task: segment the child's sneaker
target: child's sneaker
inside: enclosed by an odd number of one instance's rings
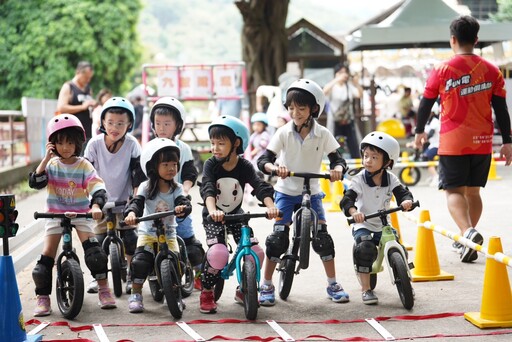
[[[88,287],[87,292],[90,293],[98,293],[98,284],[96,280],[97,279],[92,279],[89,284]]]
[[[478,254],[476,250],[474,250],[468,247],[463,246],[461,254],[461,261],[467,263],[474,261],[478,258]],[[470,228],[465,232],[464,237],[469,240],[470,240],[476,244],[482,245],[484,240],[482,236],[476,229],[472,228]]]
[[[362,300],[364,304],[368,305],[377,304],[378,302],[378,298],[374,293],[372,290],[367,290],[362,293]]]
[[[36,308],[34,309],[33,316],[37,317],[41,317],[50,315],[52,311],[51,306],[50,297],[47,295],[38,295],[37,297]]]
[[[275,287],[272,285],[263,285],[260,287],[259,304],[263,306],[271,306],[275,305]]]
[[[327,289],[328,298],[329,298],[334,302],[341,303],[345,303],[349,301],[349,296],[344,290],[341,286],[341,285],[336,282],[328,286]]]
[[[143,300],[143,296],[139,293],[135,293],[131,295],[130,296],[128,300],[129,306],[128,304],[129,312],[132,313],[140,313],[144,311]]]
[[[234,300],[238,303],[243,304],[244,302],[244,295],[240,289],[240,288],[238,285],[235,292],[235,295]]]
[[[100,288],[99,291],[99,303],[98,303],[102,310],[103,309],[109,309],[116,308],[116,305],[115,300],[112,295],[110,288],[106,287],[108,288]]]
[[[217,307],[217,306],[214,299],[214,292],[211,290],[202,290],[200,296],[200,312],[203,313],[216,313]]]

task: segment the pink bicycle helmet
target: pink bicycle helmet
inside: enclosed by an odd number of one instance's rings
[[[69,114],[61,114],[53,117],[51,119],[48,123],[47,128],[47,139],[50,140],[50,137],[56,132],[66,128],[72,127],[76,127],[80,129],[83,134],[84,140],[86,139],[85,131],[79,119],[75,115]]]

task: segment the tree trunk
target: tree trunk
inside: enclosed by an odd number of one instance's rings
[[[246,64],[247,74],[247,85],[250,98],[250,112],[253,113],[255,105],[255,93],[258,86],[263,85],[278,85],[278,77],[286,71],[288,39],[285,27],[288,9],[289,0],[237,0],[235,3],[239,10],[243,18],[244,25],[242,31],[242,53],[243,59]]]

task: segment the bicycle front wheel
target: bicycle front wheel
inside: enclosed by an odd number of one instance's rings
[[[388,256],[389,262],[393,272],[395,284],[397,288],[401,301],[405,309],[410,310],[414,305],[414,297],[410,279],[407,270],[408,265],[403,258],[400,252],[392,249],[389,252]]]
[[[307,269],[309,266],[310,251],[311,235],[311,212],[308,208],[301,211],[300,222],[300,234],[299,257],[299,264],[301,269]]]
[[[83,274],[78,262],[73,259],[66,259],[61,266],[61,273],[60,277],[57,277],[56,284],[56,295],[58,306],[60,311],[66,319],[74,319],[80,312],[83,304],[84,294],[84,287]]]
[[[217,281],[214,287],[214,298],[216,303],[220,298],[222,294],[224,286],[224,282],[225,282],[224,278],[220,277]]]
[[[176,270],[171,259],[164,259],[160,265],[161,271],[161,275],[162,287],[167,304],[170,312],[174,318],[179,319],[182,317],[183,311],[185,307],[182,297],[180,285],[180,279],[177,274]]]
[[[246,259],[243,265],[242,274],[242,287],[244,298],[244,309],[245,315],[248,320],[255,320],[257,316],[259,304],[258,301],[258,285],[256,279],[256,269],[255,265],[253,261]]]
[[[123,292],[122,285],[122,275],[121,277],[122,269],[122,265],[121,254],[119,249],[119,245],[114,241],[111,241],[109,248],[110,264],[112,279],[114,293],[116,297],[121,297]]]
[[[192,293],[194,289],[194,272],[189,260],[187,258],[187,260],[184,264],[184,269],[182,270],[183,274],[181,278],[182,280],[183,287],[182,288],[182,294],[184,298],[189,297]]]
[[[279,281],[279,295],[282,300],[286,300],[290,293],[295,273],[295,260],[290,258],[284,258],[287,256],[284,256],[280,263],[279,272],[280,272]]]

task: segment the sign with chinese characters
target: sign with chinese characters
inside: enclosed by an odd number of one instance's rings
[[[230,97],[239,97],[240,95],[237,91],[237,87],[236,78],[237,70],[233,67],[216,67],[214,73],[215,83],[215,94],[217,98]]]
[[[211,68],[182,68],[180,75],[180,94],[182,99],[193,98],[212,98],[212,85]]]
[[[177,67],[173,69],[158,70],[157,77],[157,82],[158,96],[166,96],[179,97],[178,71]]]

